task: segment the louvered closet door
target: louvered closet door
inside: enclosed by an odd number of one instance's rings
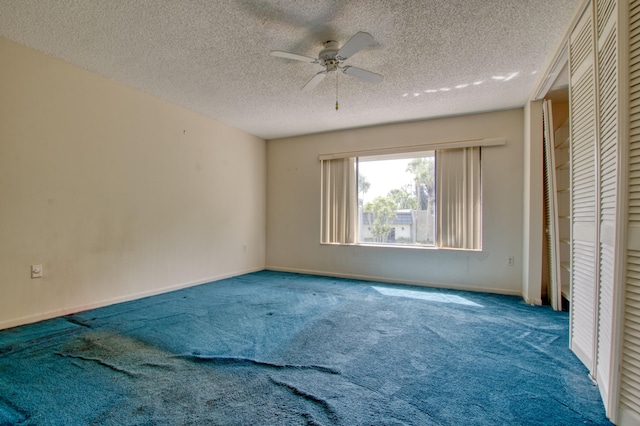
[[[613,329],[614,277],[618,167],[618,99],[617,10],[615,0],[597,0],[596,5],[597,67],[597,84],[599,139],[599,213],[600,227],[598,239],[600,247],[599,268],[597,329],[598,334],[596,372],[596,378],[603,400],[608,401],[611,388],[612,344]]]
[[[596,128],[593,35],[591,14],[587,12],[582,17],[571,35],[569,42],[570,88],[571,176],[572,211],[572,258],[571,321],[570,336],[571,348],[592,373],[595,367],[596,303],[596,190],[595,167]]]
[[[571,296],[570,292],[571,286],[571,209],[570,171],[569,150],[570,145],[569,124],[568,119],[556,130],[554,139],[556,144],[554,153],[556,169],[557,198],[558,224],[560,263],[560,280],[562,297],[571,300]]]
[[[559,230],[556,173],[554,150],[555,144],[554,140],[553,123],[552,104],[550,100],[544,100],[543,107],[544,147],[544,189],[546,228],[547,256],[547,261],[549,268],[549,296],[552,308],[555,310],[561,310],[561,304],[560,254],[558,228]]]
[[[619,424],[640,424],[640,0],[629,1],[629,16],[629,97],[629,159],[627,245],[627,269],[624,300],[624,317],[622,338],[623,342],[619,403],[620,409]]]

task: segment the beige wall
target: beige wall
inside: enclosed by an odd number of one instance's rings
[[[0,38],[0,268],[0,329],[31,321],[265,268],[266,142],[240,131],[40,53]],[[30,264],[44,264],[44,278],[30,279]]]
[[[505,111],[328,133],[268,141],[267,146],[268,177],[267,182],[267,269],[356,277],[370,279],[515,294],[522,294],[523,208],[523,154],[524,116],[522,108]],[[506,146],[483,148],[483,250],[479,252],[448,250],[353,246],[320,245],[320,169],[319,154],[469,139],[507,138]],[[515,266],[507,266],[507,256],[515,256]]]
[[[541,298],[543,235],[543,128],[542,101],[530,101],[525,105],[524,114],[524,123],[525,127],[524,138],[525,151],[523,165],[525,179],[523,205],[524,203],[523,234],[523,256],[524,260],[522,292],[523,299],[528,303],[539,305],[543,304]]]

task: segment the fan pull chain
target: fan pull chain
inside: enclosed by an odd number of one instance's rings
[[[336,112],[339,108],[338,97],[338,86],[339,72],[337,69],[336,74],[336,102],[335,106]]]

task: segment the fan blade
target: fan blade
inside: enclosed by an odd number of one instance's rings
[[[370,71],[355,67],[349,66],[345,66],[342,70],[345,74],[359,79],[368,83],[375,84],[379,83],[383,81],[383,76],[379,74]]]
[[[318,62],[318,59],[306,56],[288,52],[280,51],[275,50],[270,52],[271,56],[300,61],[311,63],[315,63]]]
[[[316,87],[325,77],[327,73],[326,69],[325,71],[321,71],[314,75],[301,90],[305,92],[309,91]]]
[[[337,56],[344,60],[352,56],[364,48],[372,44],[374,40],[370,33],[362,32],[358,32],[337,52]]]

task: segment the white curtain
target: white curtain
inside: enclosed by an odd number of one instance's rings
[[[481,198],[480,147],[467,148],[440,150],[436,151],[436,197],[437,219],[437,246],[448,248],[481,249]]]
[[[355,158],[344,158],[344,159],[322,160],[322,243],[352,243],[356,242],[357,212],[357,192],[355,162]]]

